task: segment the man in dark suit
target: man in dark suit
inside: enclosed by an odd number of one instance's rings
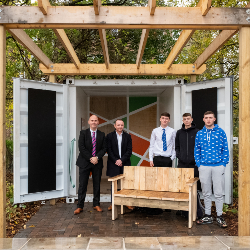
[[[74,214],[78,214],[83,211],[84,204],[90,172],[92,172],[94,197],[93,198],[93,208],[99,212],[103,212],[100,206],[100,184],[102,172],[103,164],[103,160],[102,158],[106,152],[106,147],[105,134],[97,129],[99,123],[98,116],[92,115],[89,119],[88,123],[91,128],[81,131],[78,143],[80,152],[77,160],[76,164],[79,168],[79,180],[78,199],[78,203],[77,208],[74,212]]]
[[[123,132],[124,126],[124,122],[119,119],[114,123],[115,131],[108,134],[106,138],[107,146],[108,159],[107,164],[107,176],[111,177],[123,174],[123,170],[124,166],[130,166],[131,164],[130,158],[132,154],[132,140],[130,135],[124,131]],[[112,204],[108,209],[108,210],[112,210]],[[129,209],[133,209],[133,207],[128,207]],[[111,194],[111,200],[112,198],[112,192]]]

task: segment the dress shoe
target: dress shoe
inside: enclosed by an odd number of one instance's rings
[[[111,211],[112,210],[112,206],[111,204],[108,208],[108,211]]]
[[[134,210],[134,207],[132,206],[125,206],[130,210]]]
[[[77,208],[74,212],[75,215],[79,214],[84,210],[81,208]]]
[[[103,211],[100,206],[94,206],[96,207],[92,207],[99,212],[102,212]]]

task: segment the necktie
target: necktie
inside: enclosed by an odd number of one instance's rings
[[[163,143],[163,151],[167,151],[166,135],[165,130],[166,129],[163,129],[162,139]]]
[[[96,154],[96,143],[95,132],[93,132],[92,139],[93,148],[92,151],[92,156],[95,156]]]

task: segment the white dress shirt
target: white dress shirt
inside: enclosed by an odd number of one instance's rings
[[[90,129],[91,135],[92,138],[93,136],[93,132],[95,132],[95,139],[97,136],[97,130],[94,131]]]
[[[121,151],[122,137],[123,131],[120,135],[116,132],[118,144],[119,155],[121,159]]]
[[[172,160],[176,158],[175,146],[175,142],[176,132],[173,128],[167,126],[165,129],[166,136],[167,150],[165,151],[163,151],[163,143],[162,139],[163,129],[160,125],[160,127],[154,129],[152,132],[150,141],[149,156],[150,161],[153,161],[153,157],[156,156],[157,156],[171,157],[171,161]]]

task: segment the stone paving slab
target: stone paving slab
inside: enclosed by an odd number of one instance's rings
[[[6,249],[25,250],[36,250],[41,249],[50,250],[59,249],[64,250],[68,249],[95,250],[138,250],[136,249],[145,250],[149,249],[170,250],[174,250],[178,249],[183,250],[194,250],[198,249],[207,250],[222,250],[226,249],[233,250],[243,250],[250,249],[250,237],[248,236],[241,237],[233,236],[220,237],[216,236],[190,236],[188,237],[129,237],[125,238],[121,237],[98,237],[84,238],[80,237],[56,238],[26,238],[20,239],[16,238],[10,239],[0,239],[0,250]]]
[[[26,229],[21,229],[15,236],[15,238],[42,238],[53,237],[76,237],[80,235],[83,237],[162,237],[195,236],[228,236],[225,230],[217,226],[216,223],[204,225],[198,225],[194,224],[192,228],[188,230],[188,220],[180,216],[176,215],[176,211],[167,212],[165,211],[159,215],[151,215],[138,211],[131,211],[126,208],[126,213],[123,215],[119,214],[118,218],[114,221],[111,220],[111,211],[108,211],[108,207],[111,203],[101,203],[101,207],[103,208],[103,212],[98,212],[93,210],[92,203],[86,203],[83,212],[78,215],[74,215],[73,213],[76,208],[76,204],[72,204],[58,203],[54,206],[50,206],[48,202],[26,223]],[[118,213],[120,213],[120,209],[118,209]]]

